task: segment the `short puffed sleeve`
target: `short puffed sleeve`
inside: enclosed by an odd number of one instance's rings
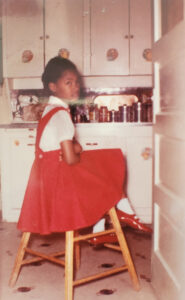
[[[60,143],[66,140],[72,140],[74,136],[75,130],[70,116],[68,112],[63,110],[60,110],[52,116],[52,117],[47,124],[43,132],[40,142],[40,148],[44,151],[49,151],[56,150],[60,148]]]

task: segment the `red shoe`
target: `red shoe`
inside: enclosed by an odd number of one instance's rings
[[[95,237],[94,237],[88,240],[88,242],[94,246],[100,245],[101,244],[110,243],[114,243],[118,242],[116,234],[112,233],[109,234]]]
[[[144,232],[151,233],[153,232],[151,228],[147,226],[140,222],[140,219],[134,214],[128,214],[118,209],[117,210],[117,215],[119,219],[120,223],[126,224],[135,229],[140,230]]]

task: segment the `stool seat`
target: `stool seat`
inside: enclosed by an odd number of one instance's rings
[[[60,265],[65,268],[65,300],[73,300],[73,289],[74,287],[88,282],[106,277],[124,271],[128,271],[135,290],[139,291],[140,287],[138,278],[136,272],[128,247],[124,234],[117,216],[116,210],[114,207],[109,210],[108,214],[111,220],[112,228],[101,232],[96,233],[86,234],[80,235],[78,231],[68,231],[65,233],[66,237],[65,244],[65,251],[56,252],[56,253],[45,254],[27,247],[31,236],[31,232],[24,232],[22,237],[15,261],[15,263],[10,277],[9,286],[12,287],[14,286],[17,280],[21,267],[24,265],[39,261],[46,260]],[[121,251],[124,261],[124,265],[110,269],[110,270],[96,274],[76,280],[74,280],[74,276],[75,270],[77,271],[80,265],[80,242],[95,237],[111,233],[115,233],[117,237],[119,246],[114,244],[105,243],[104,246],[112,250]],[[35,258],[23,259],[26,253],[36,256]],[[64,256],[66,257],[64,259],[58,258]]]

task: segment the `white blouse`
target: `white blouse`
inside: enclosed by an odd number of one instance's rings
[[[72,140],[74,136],[75,132],[75,129],[70,116],[68,112],[61,110],[60,110],[52,116],[48,123],[43,131],[40,142],[40,148],[44,151],[50,151],[60,149],[60,143],[63,141],[68,140]],[[43,113],[42,117],[51,110],[56,107],[60,107],[68,108],[68,104],[66,103],[62,100],[56,97],[52,96],[50,96],[48,103]]]

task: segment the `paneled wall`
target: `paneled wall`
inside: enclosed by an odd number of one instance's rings
[[[155,156],[154,173],[154,238],[152,260],[152,284],[161,300],[181,300],[185,299],[185,290],[184,286],[185,278],[185,271],[184,267],[185,261],[185,217],[185,147],[185,102],[184,98],[185,92],[185,85],[184,81],[185,75],[185,58],[184,54],[185,44],[185,21],[180,19],[183,15],[183,9],[179,10],[184,1],[160,1],[156,0],[154,4],[168,3],[168,20],[164,32],[164,16],[162,12],[162,18],[163,30],[162,35],[155,43],[153,49],[153,56],[155,64],[155,94],[154,98],[157,103],[156,107],[156,123],[154,127]],[[159,12],[156,4],[155,14]],[[155,21],[161,19],[156,17]],[[172,10],[171,4],[174,5]],[[154,28],[159,31],[158,28]]]
[[[161,7],[162,15],[162,33],[164,34],[171,30],[173,27],[183,19],[183,9],[184,1],[182,0],[162,0],[161,3],[162,9]]]

